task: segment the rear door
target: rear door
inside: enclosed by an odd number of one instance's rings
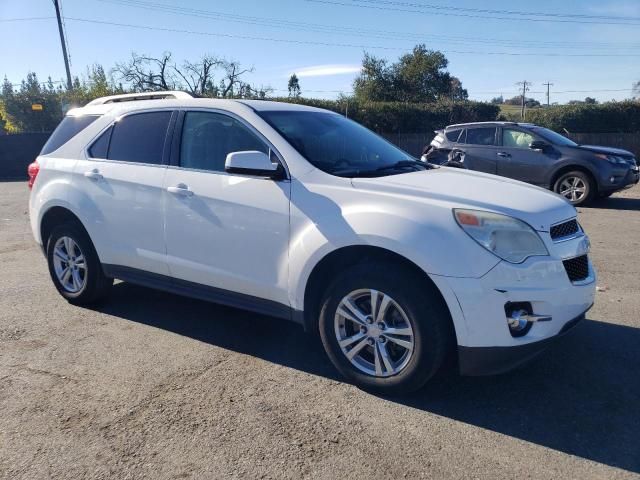
[[[533,150],[528,147],[535,140],[543,140],[531,132],[524,129],[513,127],[501,127],[500,132],[500,145],[497,150],[497,174],[537,185],[545,186],[551,166],[557,159],[558,155],[551,146],[546,150]]]
[[[87,198],[83,206],[89,222],[87,226],[103,264],[123,266],[160,274],[169,275],[165,257],[163,213],[163,184],[169,152],[167,134],[172,124],[173,112],[169,110],[155,110],[128,114],[120,118],[99,135],[87,151],[87,158],[77,162],[74,172],[74,182]]]
[[[496,127],[480,126],[467,128],[460,136],[458,140],[459,148],[465,152],[465,156],[464,163],[469,169],[492,174],[496,174]]]

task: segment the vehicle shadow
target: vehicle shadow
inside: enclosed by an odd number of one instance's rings
[[[588,205],[581,207],[582,208],[591,208],[604,209],[617,210],[640,211],[640,198],[616,197],[611,197],[604,199],[598,199]]]
[[[515,372],[493,377],[461,377],[452,373],[441,375],[417,393],[401,397],[384,397],[387,400],[510,436],[562,452],[640,474],[640,444],[637,439],[640,428],[640,329],[593,320],[586,320],[569,335],[561,339],[533,363]],[[95,309],[108,314],[165,330],[203,342],[296,369],[336,380],[340,378],[327,359],[319,342],[297,326],[288,322],[152,290],[125,283],[115,285],[110,299]]]

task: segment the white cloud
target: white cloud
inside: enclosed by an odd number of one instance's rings
[[[330,64],[328,65],[320,65],[305,67],[295,70],[295,74],[299,77],[309,77],[330,76],[358,73],[361,69],[361,65],[339,64]]]

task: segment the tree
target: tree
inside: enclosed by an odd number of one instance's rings
[[[184,90],[197,97],[214,97],[231,98],[242,95],[250,85],[242,80],[243,75],[252,72],[254,68],[243,68],[239,62],[224,60],[212,55],[205,55],[197,61],[185,61],[180,65],[173,61],[171,52],[165,52],[159,58],[133,53],[131,58],[128,62],[115,64],[114,73],[135,91]],[[216,81],[217,74],[221,80]]]
[[[461,101],[468,100],[468,94],[467,90],[463,88],[460,80],[456,76],[451,76],[450,85],[450,97],[452,101]]]
[[[632,85],[632,95],[634,99],[636,98],[640,98],[640,80],[639,80]]]
[[[460,80],[452,76],[446,71],[448,61],[442,52],[427,49],[423,43],[414,47],[412,52],[401,56],[396,63],[389,65],[386,60],[377,58],[365,52],[363,60],[361,74],[354,80],[354,94],[356,99],[366,101],[395,101],[415,103],[420,102],[432,102],[440,99],[451,98],[455,100],[467,99],[468,94],[462,87]]]
[[[507,99],[504,100],[504,104],[511,105],[516,105],[520,106],[522,101],[522,96],[518,95],[511,98]],[[541,106],[540,102],[532,98],[525,98],[525,106],[528,108]]]
[[[299,98],[301,95],[301,90],[298,77],[294,72],[290,77],[288,83],[288,87],[289,97],[292,98]]]
[[[591,97],[586,97],[584,101],[585,104],[596,104],[598,103],[596,99]]]
[[[495,97],[492,99],[491,99],[490,103],[495,104],[504,104],[505,102],[504,97],[501,95],[497,97]]]
[[[26,79],[22,81],[19,90],[15,91],[12,84],[5,78],[2,89],[2,98],[7,118],[15,127],[18,131],[31,132],[42,132],[51,131],[58,123],[62,115],[59,93],[55,88],[51,79],[45,84],[41,85],[35,72],[28,72]],[[40,110],[32,108],[36,104],[42,106]]]

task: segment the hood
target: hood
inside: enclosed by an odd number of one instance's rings
[[[354,187],[398,195],[417,197],[422,200],[450,208],[464,208],[482,210],[505,214],[524,221],[539,231],[548,231],[551,225],[575,217],[577,212],[574,207],[560,196],[547,190],[517,181],[498,176],[454,168],[444,167],[430,170],[373,178],[353,178],[352,183]]]
[[[613,155],[631,158],[635,157],[632,152],[625,150],[616,148],[600,146],[588,145],[580,145],[577,147],[573,147],[583,150],[591,151],[591,152],[604,154],[609,155]]]

